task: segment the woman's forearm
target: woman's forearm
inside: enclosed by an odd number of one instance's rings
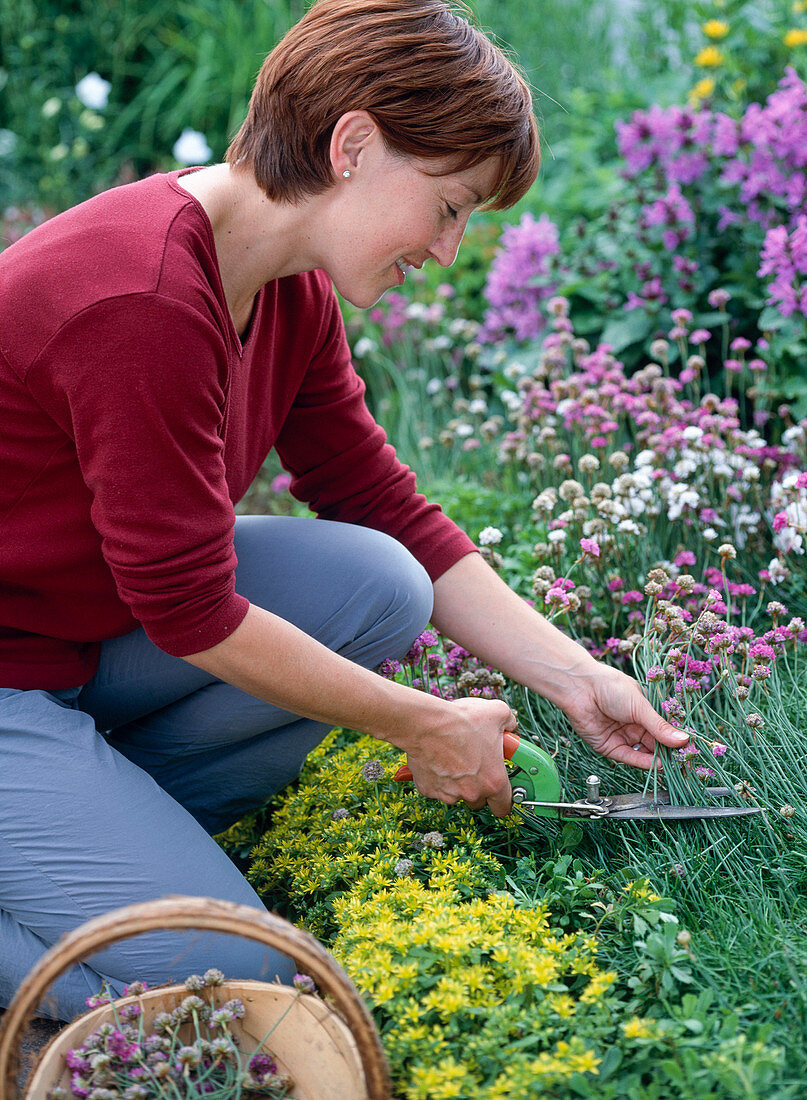
[[[440,723],[449,705],[444,701],[388,680],[335,653],[284,619],[253,605],[243,621],[231,636],[212,648],[185,658],[190,663],[205,670],[248,693],[300,716],[369,733],[407,750],[418,737],[418,731]]]
[[[510,810],[511,793],[502,753],[502,733],[515,726],[515,717],[505,702],[467,698],[451,702],[385,679],[336,654],[288,622],[254,605],[232,635],[216,646],[184,659],[246,692],[304,717],[369,733],[405,751],[419,791],[449,803],[464,800],[473,808],[488,804],[494,813],[504,817]]]
[[[587,677],[598,672],[601,666],[578,644],[560,631],[508,587],[479,554],[470,554],[462,558],[436,581],[432,621],[440,632],[516,681],[530,688],[560,706],[582,689]]]

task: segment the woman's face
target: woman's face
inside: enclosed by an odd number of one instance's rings
[[[387,289],[403,285],[409,267],[420,268],[430,258],[446,268],[453,263],[471,213],[491,194],[498,165],[491,160],[466,171],[440,176],[427,174],[440,166],[438,161],[420,161],[391,152],[380,139],[364,149],[347,180],[339,179],[332,234],[329,242],[327,270],[340,294],[355,306],[365,308],[376,302]]]

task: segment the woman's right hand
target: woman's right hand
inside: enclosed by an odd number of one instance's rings
[[[512,810],[512,792],[503,756],[503,733],[516,728],[516,716],[505,702],[475,698],[462,698],[449,703],[434,726],[423,732],[416,747],[406,744],[407,760],[417,789],[423,795],[451,805],[462,800],[472,809],[479,809],[487,805],[497,817],[507,817]]]

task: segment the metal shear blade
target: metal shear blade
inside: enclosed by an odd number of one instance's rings
[[[559,818],[566,819],[581,818],[596,819],[676,821],[707,819],[750,815],[762,812],[762,807],[755,806],[689,805],[671,805],[669,793],[658,790],[655,797],[638,794],[624,794],[600,798],[593,781],[597,778],[592,776],[589,781],[589,796],[572,803],[548,803],[518,799],[515,804],[525,817],[524,808],[535,810],[556,810]],[[709,797],[722,798],[735,794],[730,788],[706,788],[704,792]]]

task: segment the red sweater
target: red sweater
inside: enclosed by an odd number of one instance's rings
[[[221,285],[212,230],[203,208],[177,184],[174,172],[106,192],[42,225],[0,256],[0,686],[57,689],[85,683],[96,670],[100,642],[142,626],[157,646],[180,657],[218,644],[240,624],[249,605],[234,587],[234,505],[243,496],[273,446],[292,477],[291,491],[322,517],[375,527],[399,539],[435,578],[475,547],[441,511],[416,492],[414,474],[400,463],[364,404],[364,386],[353,369],[335,294],[323,271],[268,282],[260,291],[243,347],[234,328]]]

